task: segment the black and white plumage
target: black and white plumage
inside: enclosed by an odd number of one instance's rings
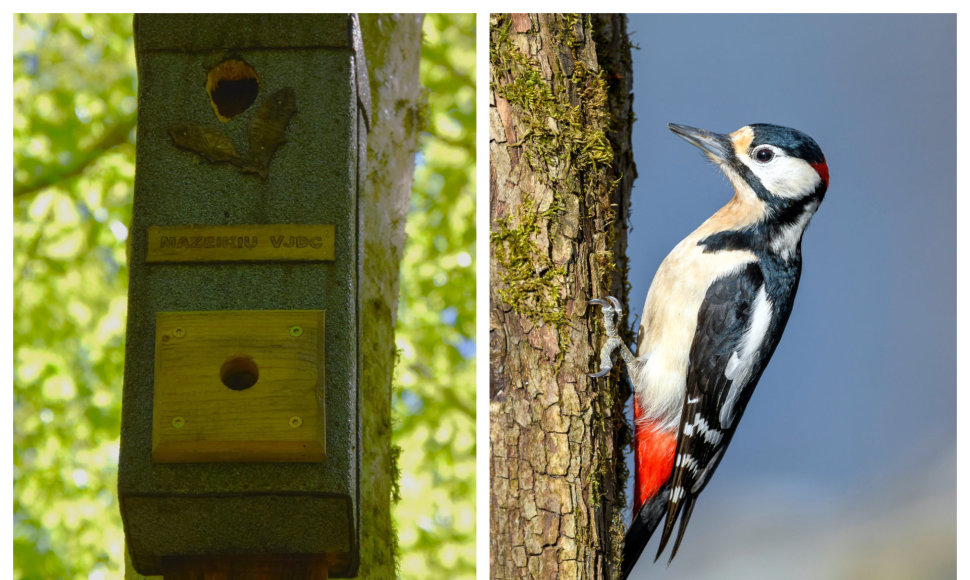
[[[636,462],[635,518],[626,538],[622,576],[626,578],[656,527],[664,522],[658,557],[672,536],[677,519],[680,523],[670,557],[675,557],[698,497],[722,459],[747,404],[780,339],[790,315],[801,271],[801,236],[828,188],[828,168],[820,149],[813,139],[794,129],[766,124],[748,125],[727,136],[673,124],[669,129],[701,149],[724,172],[734,187],[734,198],[672,250],[657,271],[646,298],[636,357],[616,337],[614,320],[620,308],[616,299],[592,301],[603,306],[609,340],[604,349],[599,377],[609,371],[611,350],[620,348],[635,390]]]

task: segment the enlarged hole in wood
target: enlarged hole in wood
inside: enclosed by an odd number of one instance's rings
[[[220,370],[220,377],[224,385],[233,390],[240,391],[245,390],[255,385],[258,380],[259,374],[258,366],[255,362],[252,357],[245,355],[239,355],[228,359],[222,366]]]
[[[255,101],[258,93],[259,85],[255,70],[247,63],[237,58],[230,58],[217,65],[208,72],[206,87],[212,105],[218,118],[225,122],[248,109]]]

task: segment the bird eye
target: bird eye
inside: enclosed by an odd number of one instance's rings
[[[768,147],[764,147],[755,151],[755,156],[756,160],[762,163],[766,163],[772,160],[774,156],[774,152]]]

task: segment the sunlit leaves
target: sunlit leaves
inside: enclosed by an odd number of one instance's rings
[[[134,160],[132,138],[134,123],[135,77],[130,15],[17,15],[14,30],[14,342],[14,530],[15,574],[31,578],[70,578],[122,573],[123,543],[115,493],[126,302],[125,239],[118,234],[129,220]]]
[[[407,229],[408,239],[402,266],[400,306],[397,335],[400,358],[396,374],[395,409],[396,415],[395,444],[401,446],[401,501],[394,511],[400,538],[401,575],[405,578],[473,578],[475,567],[475,334],[474,190],[475,148],[474,15],[427,15],[425,22],[421,71],[430,109],[421,152],[418,157]]]
[[[131,34],[131,17],[123,15],[20,15],[16,16],[14,40],[14,168],[14,196],[28,195],[42,188],[74,179],[108,150],[127,145],[131,156],[129,135],[134,125],[136,79]]]

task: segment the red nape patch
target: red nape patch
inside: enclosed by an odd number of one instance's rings
[[[656,494],[669,478],[673,468],[676,445],[676,430],[668,431],[658,429],[656,423],[641,421],[642,411],[634,396],[634,412],[636,444],[635,449],[635,485],[634,514],[636,514],[642,505]]]
[[[816,171],[819,175],[825,184],[826,188],[828,187],[829,183],[829,173],[827,164],[824,160],[818,163],[812,163],[811,165]]]

